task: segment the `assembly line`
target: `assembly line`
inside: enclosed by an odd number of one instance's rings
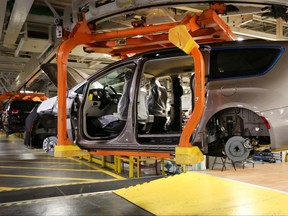
[[[24,72],[15,79],[15,89],[0,94],[0,215],[205,215],[287,215],[287,163],[288,159],[287,118],[287,68],[288,44],[285,33],[288,15],[286,2],[276,1],[263,3],[257,0],[249,2],[235,1],[228,2],[204,1],[151,1],[149,5],[141,1],[72,1],[71,7],[65,7],[62,18],[54,7],[59,7],[54,1],[44,0],[45,4],[56,18],[54,24],[57,42],[52,52],[46,54],[51,48],[51,28],[49,32],[49,44],[41,54],[30,58],[39,70],[57,88],[57,95],[49,97],[41,92],[28,92],[27,88],[40,75],[32,77],[16,91],[23,82]],[[264,33],[256,39],[246,32],[241,34],[240,26],[261,18],[276,24],[275,38]],[[7,39],[15,14],[21,4],[16,0],[7,4],[7,11],[11,12],[10,25],[3,34],[5,38],[3,44],[8,50]],[[100,63],[91,61],[85,69],[83,63],[92,54],[96,54],[97,58],[110,63],[98,70],[91,69]],[[25,41],[22,37],[14,53],[15,57],[29,55],[28,51],[24,53]],[[35,4],[43,10],[43,5],[36,0],[27,4],[27,10]],[[76,47],[81,47],[86,56],[74,56]],[[102,59],[101,55],[114,59],[110,61]]]

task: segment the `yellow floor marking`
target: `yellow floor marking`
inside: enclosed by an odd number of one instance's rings
[[[21,154],[25,154],[29,155],[29,154],[33,155],[32,154],[37,157],[42,158],[40,159],[54,160],[55,158],[50,156],[46,154],[43,154],[39,152],[22,152],[24,153],[16,154],[15,153],[13,154],[1,155],[0,158],[7,159],[7,158],[11,158],[13,159],[17,157],[17,158],[21,156]],[[57,160],[67,160],[67,158],[57,158]]]
[[[38,176],[22,175],[18,175],[4,174],[0,174],[0,177],[8,177],[25,178],[36,178],[43,179],[64,180],[74,180],[81,181],[98,182],[103,182],[108,181],[111,179],[105,180],[107,179],[95,179],[79,178],[71,178],[65,177],[49,176]]]
[[[87,166],[96,170],[98,170],[117,179],[121,180],[125,180],[126,178],[121,176],[114,173],[101,168],[87,162],[82,161],[78,159],[72,158],[70,156],[69,160],[70,159],[74,161],[76,161]]]
[[[1,190],[4,191],[11,191],[20,190],[33,189],[42,188],[57,187],[64,186],[77,185],[82,184],[80,185],[95,183],[95,181],[91,182],[87,181],[89,182],[77,182],[71,183],[55,184],[48,184],[36,186],[19,187],[15,188],[7,187],[0,187],[0,192]],[[105,181],[105,182],[114,181],[116,180],[114,179],[109,180]]]
[[[156,215],[288,215],[288,210],[287,206],[288,200],[288,194],[273,190],[243,183],[229,180],[195,172],[189,172],[171,177],[156,180],[132,187],[116,190],[114,192],[131,202],[148,211]]]
[[[0,168],[15,169],[24,169],[37,170],[41,170],[58,171],[70,171],[75,172],[73,171],[78,172],[101,172],[98,170],[92,169],[94,170],[75,169],[59,168],[50,168],[34,167],[30,167],[16,166],[18,167],[14,166],[0,166]]]
[[[85,193],[81,194],[69,195],[58,197],[51,197],[45,198],[35,199],[28,201],[20,201],[12,202],[0,203],[0,207],[19,206],[24,205],[35,204],[39,203],[39,205],[43,205],[43,203],[45,203],[44,206],[47,206],[47,203],[50,202],[50,201],[55,203],[55,202],[59,201],[60,204],[61,200],[68,200],[77,199],[83,197],[94,197],[99,195],[97,194],[109,194],[113,192],[109,191],[102,191],[100,192]]]
[[[38,161],[38,162],[26,160],[16,160],[4,161],[0,160],[1,164],[2,162],[5,163],[22,163],[26,162],[24,163],[40,164],[74,164],[74,165],[78,163],[68,162],[60,162],[54,161],[50,162],[44,161]]]
[[[13,190],[17,188],[7,187],[0,187],[0,190]]]

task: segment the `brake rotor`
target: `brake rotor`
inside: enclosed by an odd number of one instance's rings
[[[228,139],[228,140],[225,145],[225,152],[228,158],[231,160],[235,162],[238,161],[242,161],[248,158],[250,151],[250,149],[245,146],[245,142],[247,142],[247,140],[240,136],[235,136]]]

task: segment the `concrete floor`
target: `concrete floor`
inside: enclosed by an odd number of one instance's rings
[[[136,179],[128,179],[123,175],[119,175],[110,170],[103,169],[95,164],[87,164],[76,158],[54,158],[47,155],[40,150],[26,148],[23,144],[23,140],[13,136],[6,137],[0,135],[0,215],[126,215],[288,215],[288,196],[287,163],[264,164],[256,163],[254,168],[248,164],[244,169],[236,163],[236,172],[230,164],[226,164],[226,169],[221,173],[221,166],[215,166],[214,170],[207,170],[190,172],[163,178],[159,176],[149,176]]]
[[[23,139],[10,135],[7,139],[5,135],[0,135],[0,215],[86,215],[117,215],[150,215],[152,214],[135,205],[115,194],[111,191],[121,188],[132,186],[160,178],[160,176],[154,176],[136,179],[128,179],[111,171],[103,169],[97,165],[93,164],[74,158],[55,158],[48,155],[41,150],[35,149],[28,149],[23,144]]]
[[[251,165],[247,165],[243,170],[239,165],[236,171],[231,167],[222,172],[218,170],[207,170],[203,173],[219,177],[238,181],[263,187],[288,193],[288,162],[281,162],[283,163],[277,162],[279,163],[256,163],[254,169]]]

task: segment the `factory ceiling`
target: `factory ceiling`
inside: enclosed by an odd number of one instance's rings
[[[153,25],[172,22],[181,21],[187,13],[197,13],[220,3],[216,1],[189,1],[141,0],[36,0],[0,0],[0,93],[21,90],[43,92],[50,96],[57,94],[57,89],[41,69],[41,65],[47,63],[55,63],[57,47],[61,42],[61,34],[71,31],[77,22],[78,12],[81,11],[85,16],[88,23],[95,25],[95,34],[99,33],[133,28],[138,25]],[[287,10],[288,4],[287,0],[279,0],[261,1],[257,0],[243,1],[223,1],[219,2],[225,4],[225,11],[218,11],[220,16],[230,27],[233,32],[237,35],[239,40],[246,39],[288,40],[288,14]],[[79,46],[70,53],[67,65],[76,69],[87,76],[117,60],[106,53],[92,53],[84,52],[83,47]]]

